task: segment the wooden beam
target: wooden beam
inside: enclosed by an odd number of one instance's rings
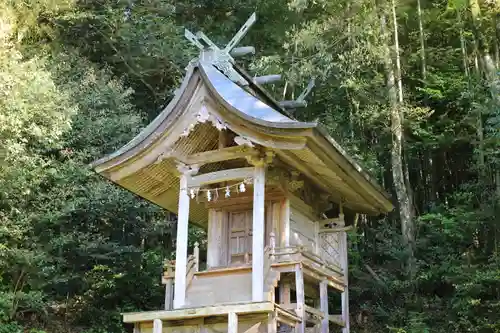
[[[328,301],[328,282],[323,280],[320,284],[320,306],[322,314],[323,314],[323,318],[321,322],[321,333],[328,333],[329,331],[329,322]]]
[[[327,233],[344,232],[349,231],[353,229],[353,226],[345,226],[347,227],[333,228],[322,228],[318,231],[321,233]]]
[[[279,81],[283,78],[282,77],[280,74],[274,74],[270,75],[267,75],[255,77],[253,78],[253,82],[256,84],[261,85],[274,82]]]
[[[228,305],[212,306],[197,308],[178,309],[170,311],[153,311],[145,312],[123,313],[123,323],[131,323],[148,321],[152,321],[155,319],[160,319],[163,321],[170,321],[205,317],[220,316],[228,316],[229,312],[233,312],[239,315],[255,313],[268,313],[274,311],[275,307],[272,302],[260,302],[256,303],[234,304]]]
[[[188,195],[187,181],[189,176],[186,172],[180,176],[179,204],[178,209],[177,238],[176,239],[176,258],[175,273],[174,296],[174,302],[173,307],[176,309],[183,307],[185,303],[186,289],[187,253],[188,233],[189,213],[190,199]]]
[[[349,305],[348,290],[346,287],[346,290],[341,294],[342,310],[342,321],[344,324],[344,326],[342,330],[342,333],[349,333],[350,328],[349,319]]]
[[[254,167],[244,167],[246,168],[241,168],[224,170],[208,173],[197,176],[193,176],[188,178],[187,185],[188,188],[197,187],[204,185],[218,183],[226,181],[234,180],[238,180],[250,178],[254,176]]]
[[[324,226],[326,224],[332,224],[332,223],[336,224],[340,226],[344,226],[345,224],[345,222],[343,216],[339,216],[339,217],[324,219],[317,221],[320,225]]]
[[[302,268],[298,264],[295,273],[295,287],[296,291],[297,309],[296,307],[297,315],[301,318],[301,322],[296,328],[296,333],[305,333],[306,323],[305,303],[304,284],[304,278]]]
[[[245,331],[244,333],[257,333],[259,332],[259,328],[261,324],[261,322],[258,322],[252,326]]]
[[[328,278],[328,285],[342,292],[345,290],[345,286],[334,277],[329,275],[323,271],[319,270],[316,268],[312,266],[302,263],[303,267],[304,275],[306,275],[318,281],[322,281],[326,278]]]
[[[248,263],[248,266],[246,265],[231,267],[226,267],[213,269],[199,272],[195,273],[198,277],[203,276],[226,276],[231,274],[235,274],[250,273],[251,271],[251,267]]]
[[[282,242],[280,247],[289,247],[290,245],[290,201],[287,197],[283,202],[282,210],[283,222],[282,220],[283,226],[283,234],[281,238]]]
[[[215,201],[213,200],[209,202],[203,197],[199,198],[199,202],[205,202],[205,207],[209,209],[216,208],[223,208],[224,210],[231,211],[238,210],[246,205],[251,209],[253,204],[253,192],[251,188],[245,192],[237,194],[231,194],[231,197],[225,199],[221,194],[218,200]],[[275,200],[281,200],[285,198],[285,194],[279,190],[271,189],[273,190],[266,189],[265,195],[266,201]]]
[[[228,146],[229,140],[229,133],[227,130],[223,129],[219,131],[218,142],[218,148],[219,150],[224,148]]]
[[[165,310],[172,310],[173,304],[173,279],[170,278],[165,280],[165,307],[164,305]]]
[[[277,333],[277,316],[275,312],[272,312],[268,314],[267,333]]]
[[[350,189],[355,191],[368,205],[372,206],[371,210],[375,210],[377,214],[385,211],[383,210],[391,211],[393,207],[388,207],[387,203],[392,206],[388,200],[383,195],[367,178],[362,170],[358,170],[359,166],[350,161],[350,157],[344,152],[340,146],[329,137],[317,138],[320,140],[315,140],[310,143],[311,150],[325,163],[326,167],[337,175]],[[338,149],[330,149],[333,144]],[[350,204],[348,201],[346,204]]]
[[[279,288],[279,297],[280,305],[281,303],[284,307],[288,307],[291,302],[291,291],[290,284],[288,281],[284,281]]]
[[[321,318],[323,317],[323,313],[322,311],[310,306],[306,305],[305,306],[305,312],[310,314],[317,318]]]
[[[279,158],[286,164],[296,168],[299,172],[303,174],[308,178],[312,180],[319,188],[327,193],[331,193],[332,189],[330,185],[325,179],[316,172],[311,167],[306,164],[302,162],[302,163],[296,161],[297,157],[292,153],[282,150],[276,151]],[[335,198],[340,201],[340,196]]]
[[[265,224],[265,166],[263,163],[252,168],[254,172],[254,190],[253,225],[252,248],[252,301],[255,302],[263,301],[264,297],[264,246]]]
[[[220,253],[219,242],[222,238],[221,234],[222,226],[221,227],[222,222],[221,219],[218,219],[218,212],[214,209],[209,209],[208,214],[208,221],[207,236],[208,240],[207,245],[207,252],[206,261],[208,269],[219,266],[219,261]]]
[[[228,315],[228,333],[238,333],[238,317],[236,313],[234,312],[229,312]]]
[[[349,333],[350,329],[349,310],[349,303],[348,280],[348,253],[347,240],[347,236],[346,232],[342,232],[341,238],[340,249],[342,268],[344,272],[344,279],[345,289],[341,296],[342,316],[342,320],[345,325],[342,331],[344,333]]]
[[[235,146],[233,147],[221,148],[216,150],[208,151],[197,153],[187,156],[184,160],[186,164],[195,165],[200,165],[219,162],[223,161],[246,158],[248,156],[256,156],[260,153],[255,149],[250,147],[242,146]]]
[[[304,161],[299,159],[297,162],[298,157],[289,151],[281,150],[276,150],[276,153],[283,162],[297,169],[301,173],[313,181],[318,188],[331,195],[334,202],[342,202],[342,196],[336,191],[332,191],[332,188],[339,187],[343,187],[343,196],[346,200],[345,205],[350,208],[368,210],[374,212],[372,206],[368,203],[359,202],[356,198],[357,192],[352,187],[341,180],[339,183],[335,184],[328,181],[331,176],[325,177],[318,173]],[[325,166],[326,170],[329,166]]]
[[[292,327],[296,327],[297,323],[301,321],[302,320],[298,317],[293,308],[289,309],[290,305],[289,304],[287,308],[283,306],[275,305],[276,309],[275,312],[277,316],[277,321],[283,323],[284,323]]]
[[[154,319],[153,324],[153,333],[162,333],[163,328],[162,321],[161,319]]]
[[[345,324],[342,320],[342,315],[329,315],[329,321],[338,325],[342,327],[346,325]]]
[[[251,46],[243,46],[241,47],[237,47],[233,48],[230,54],[232,57],[238,57],[243,56],[249,54],[255,54],[255,47]]]

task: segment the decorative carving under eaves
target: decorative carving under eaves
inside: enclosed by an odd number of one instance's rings
[[[263,153],[261,150],[260,156],[247,156],[246,158],[248,163],[255,166],[267,165],[271,165],[275,155],[275,152],[271,150],[265,150]]]
[[[180,136],[183,137],[187,137],[194,128],[198,123],[205,123],[208,121],[210,122],[220,131],[227,128],[227,125],[222,121],[215,115],[209,112],[208,109],[205,104],[202,104],[202,105],[199,112],[197,113],[195,117],[196,121],[188,125],[187,127]]]
[[[319,195],[319,199],[317,202],[317,208],[319,212],[324,212],[331,208],[331,204],[332,205],[330,201],[331,197],[331,195],[326,193],[322,193]]]
[[[328,209],[330,205],[330,196],[320,190],[315,186],[311,183],[301,177],[300,173],[296,171],[291,171],[287,181],[287,187],[288,191],[298,197],[307,204],[312,207],[313,207],[316,212],[321,213]]]
[[[269,169],[268,170],[266,174],[266,184],[272,186],[276,186],[285,187],[288,180],[288,173],[284,170],[280,168],[274,167]]]
[[[299,172],[295,171],[291,171],[290,174],[288,184],[287,183],[288,191],[295,193],[304,188],[304,182],[303,180],[299,180],[300,174]]]

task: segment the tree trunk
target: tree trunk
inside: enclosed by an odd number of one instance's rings
[[[490,52],[486,38],[481,29],[480,20],[481,22],[481,9],[478,0],[469,0],[469,4],[472,17],[474,36],[479,46],[477,50],[480,55],[481,59],[482,68],[489,86],[491,97],[495,105],[499,105],[499,96],[496,85],[496,67]],[[487,180],[484,141],[484,125],[481,112],[478,111],[476,127],[478,143],[478,157],[479,171],[481,178],[483,181]]]
[[[398,100],[398,93],[396,89],[396,82],[393,64],[390,57],[390,49],[387,35],[386,16],[382,13],[380,18],[381,24],[381,30],[384,52],[386,81],[390,111],[392,142],[391,153],[391,163],[394,186],[399,204],[399,213],[401,225],[402,236],[410,255],[407,265],[408,270],[411,276],[413,273],[414,235],[414,228],[411,216],[411,204],[405,180],[403,164],[403,134],[401,109],[401,96]],[[395,14],[395,7],[393,3],[393,17]]]
[[[462,8],[457,8],[457,19],[459,23],[460,28],[459,29],[460,41],[464,71],[466,77],[469,77],[469,70],[467,56],[467,51],[463,28],[463,23],[461,15],[461,12]]]
[[[425,50],[425,37],[423,27],[422,13],[421,6],[421,0],[417,0],[417,10],[419,26],[420,47],[421,67],[421,71],[423,80],[425,81],[427,77],[426,61]]]
[[[402,104],[403,102],[402,75],[401,73],[400,54],[399,41],[398,32],[398,28],[396,10],[395,0],[391,0],[392,8],[393,23],[394,35],[394,48],[395,54],[397,82],[399,103]]]

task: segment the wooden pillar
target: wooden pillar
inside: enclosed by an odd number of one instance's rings
[[[280,304],[287,306],[291,304],[291,293],[290,282],[286,281],[285,281],[280,285],[279,290],[279,298]]]
[[[228,333],[238,333],[238,318],[236,313],[234,312],[229,312],[228,315]]]
[[[346,287],[345,291],[341,294],[342,310],[342,320],[345,324],[344,328],[342,329],[342,333],[349,333],[350,329],[349,318],[349,299],[347,287]]]
[[[165,284],[165,310],[172,310],[173,290],[173,279],[171,278],[167,280]]]
[[[321,322],[321,333],[328,333],[329,331],[329,321],[328,300],[328,285],[327,281],[322,281],[320,284],[320,307],[321,311],[323,314],[323,318]]]
[[[162,333],[162,320],[158,319],[154,319],[153,324],[153,333]]]
[[[186,289],[187,250],[188,242],[188,230],[189,212],[190,200],[187,187],[187,179],[188,175],[185,171],[180,177],[179,203],[178,210],[177,236],[176,241],[176,256],[175,273],[174,296],[174,310],[183,307],[185,303]]]
[[[282,242],[281,246],[288,247],[290,246],[290,199],[286,198],[283,203],[283,211],[282,215],[283,223],[283,232],[282,239],[281,237]]]
[[[199,264],[200,260],[199,255],[199,243],[197,242],[195,242],[194,247],[194,254],[193,252],[195,259],[195,271],[198,272],[199,270]]]
[[[259,302],[264,300],[264,246],[265,224],[265,165],[263,160],[261,163],[256,163],[255,167],[253,183],[254,196],[253,205],[253,225],[252,248],[252,301]]]
[[[217,218],[217,211],[211,207],[208,212],[207,245],[207,269],[219,266],[219,253],[218,248],[220,228],[219,224],[220,222]]]
[[[268,324],[267,333],[277,333],[277,324],[276,313],[274,312],[272,312],[268,314]]]
[[[301,265],[297,264],[295,270],[296,288],[297,315],[302,319],[301,323],[297,325],[296,329],[296,333],[305,333],[306,324],[305,322],[306,318],[305,311],[305,301],[304,284],[304,280],[303,273]]]
[[[349,302],[348,279],[348,252],[347,235],[346,231],[340,231],[340,238],[341,242],[340,247],[341,253],[341,261],[342,267],[344,274],[344,279],[345,289],[343,293],[341,294],[342,320],[345,324],[344,328],[342,329],[342,333],[350,333],[349,312]],[[340,218],[345,226],[343,211],[341,210]]]

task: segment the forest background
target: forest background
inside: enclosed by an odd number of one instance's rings
[[[131,329],[122,325],[120,312],[161,308],[164,293],[160,281],[163,260],[172,256],[176,218],[95,175],[86,165],[128,141],[160,112],[171,98],[196,50],[183,37],[183,26],[195,31],[200,29],[223,46],[252,12],[257,11],[258,21],[243,42],[256,47],[258,53],[241,61],[253,75],[284,73],[284,82],[268,87],[276,98],[294,98],[313,76],[317,83],[306,109],[295,112],[300,120],[320,119],[333,135],[392,195],[397,208],[386,217],[361,217],[350,235],[351,322],[353,332],[500,332],[500,82],[497,70],[500,60],[500,0],[231,0],[0,0],[0,332],[58,332],[117,333]],[[190,241],[204,240],[203,232],[192,228]]]

